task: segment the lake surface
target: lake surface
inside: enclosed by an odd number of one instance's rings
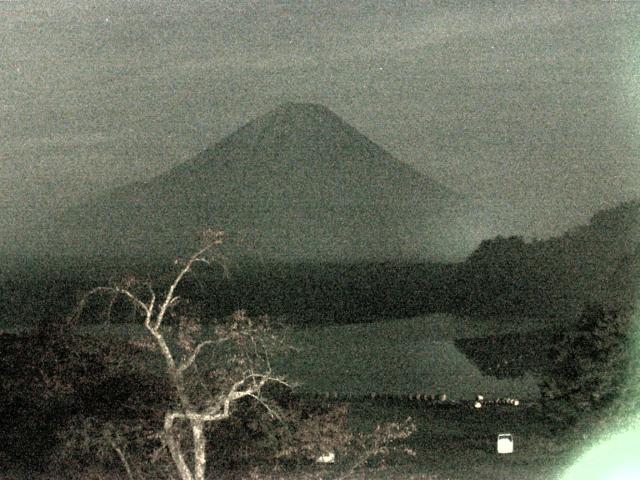
[[[488,319],[461,317],[445,314],[436,314],[418,317],[358,324],[305,327],[293,328],[289,341],[299,351],[286,357],[273,359],[274,369],[300,384],[300,391],[312,393],[333,393],[359,395],[374,393],[405,394],[445,394],[452,399],[472,399],[479,393],[488,398],[511,397],[522,399],[536,399],[540,394],[534,378],[530,375],[515,379],[499,379],[483,374],[453,343],[455,339],[482,337],[489,335],[522,332],[552,326],[552,321],[532,318],[516,318]],[[144,335],[145,331],[141,324],[102,324],[81,327],[79,331],[96,335],[117,336],[130,339]]]
[[[508,397],[523,399],[538,399],[539,391],[534,378],[530,375],[515,379],[500,379],[485,375],[459,351],[452,341],[458,338],[466,338],[496,333],[506,333],[541,326],[539,321],[510,322],[510,326],[484,325],[478,321],[451,316],[436,315],[430,316],[363,324],[294,330],[292,342],[301,352],[275,363],[294,380],[301,382],[301,390],[313,392],[333,392],[357,395],[373,393],[408,394],[445,394],[452,399],[472,399],[479,393],[489,398]]]

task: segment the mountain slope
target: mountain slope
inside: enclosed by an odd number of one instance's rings
[[[286,104],[249,123],[191,160],[147,182],[127,185],[68,211],[56,223],[56,232],[65,232],[59,248],[81,253],[92,252],[178,254],[189,250],[195,230],[207,226],[218,227],[243,240],[239,253],[283,260],[352,260],[406,258],[442,258],[453,253],[440,232],[451,224],[452,217],[464,203],[462,198],[396,159],[326,108],[315,104]]]

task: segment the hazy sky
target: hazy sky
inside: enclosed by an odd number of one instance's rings
[[[0,0],[0,227],[5,230],[108,187],[153,176],[190,157],[254,117],[286,101],[321,102],[400,159],[453,189],[493,202],[499,207],[498,230],[543,236],[559,232],[603,206],[640,195],[640,1],[534,2],[301,1],[89,0]]]

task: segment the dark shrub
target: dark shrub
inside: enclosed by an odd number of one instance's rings
[[[153,415],[154,407],[167,403],[171,395],[164,384],[130,363],[120,360],[136,358],[136,352],[124,342],[100,342],[64,331],[45,332],[41,331],[31,334],[0,334],[0,369],[3,373],[0,388],[0,429],[3,433],[3,440],[0,444],[0,452],[9,459],[10,463],[35,468],[43,467],[60,446],[60,431],[76,415],[94,416],[105,420],[135,418]]]
[[[620,396],[625,383],[629,378],[631,339],[631,314],[615,310],[606,310],[603,306],[595,304],[585,307],[575,327],[571,327],[563,334],[557,336],[550,351],[550,367],[540,384],[543,404],[546,413],[558,427],[571,427],[580,424],[588,424],[599,418]]]

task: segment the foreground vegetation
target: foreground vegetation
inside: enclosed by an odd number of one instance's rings
[[[162,427],[162,413],[171,402],[171,388],[154,369],[143,368],[152,354],[136,335],[128,338],[113,334],[79,333],[69,325],[23,335],[5,334],[1,336],[1,359],[3,372],[1,418],[6,441],[1,446],[2,472],[5,477],[36,478],[37,472],[42,472],[43,478],[127,478],[115,447],[119,448],[132,465],[143,463],[158,445],[156,434]],[[350,401],[312,398],[303,392],[265,392],[279,405],[296,405],[296,409],[337,429],[320,431],[317,424],[310,430],[332,442],[348,431],[352,438],[375,431],[378,424],[401,423],[410,416],[416,428],[412,435],[395,442],[396,452],[364,463],[354,475],[362,478],[489,479],[550,479],[571,463],[584,442],[591,439],[590,425],[566,429],[538,401],[522,402],[520,406],[484,404],[479,410],[469,402],[440,403],[411,400],[405,395],[392,399],[359,397]],[[277,422],[262,416],[236,416],[221,424],[222,428],[206,430],[211,440],[211,474],[219,478],[335,478],[348,473],[363,451],[362,444],[337,441],[337,464],[324,466],[315,464],[313,458],[296,449],[297,457],[274,457],[273,452],[284,446]],[[332,334],[311,336],[308,330],[299,331],[305,339],[315,338],[318,342],[366,330],[364,325],[348,327],[328,327],[335,330]],[[515,441],[515,453],[501,456],[496,453],[497,433],[513,433]],[[387,333],[387,341],[401,332],[404,321],[376,323],[369,335]],[[444,328],[436,319],[431,338],[450,338],[461,327]],[[586,309],[585,320],[593,317],[593,309]],[[97,429],[98,425],[108,425],[110,429]],[[221,434],[227,441],[219,444]]]
[[[415,434],[400,442],[394,454],[388,456],[381,462],[375,459],[366,463],[349,478],[432,479],[455,479],[459,480],[498,479],[546,480],[556,478],[572,461],[582,439],[550,434],[548,424],[538,405],[510,406],[487,406],[477,410],[470,404],[454,406],[427,406],[413,402],[392,405],[364,400],[347,404],[349,425],[354,431],[369,432],[376,424],[396,421],[400,418],[411,417],[416,425]],[[348,473],[357,457],[356,453],[347,450],[338,452],[337,463],[332,465],[318,465],[308,461],[272,463],[255,462],[249,467],[216,465],[211,478],[275,478],[294,479],[315,478],[334,479]],[[95,478],[106,479],[127,478],[115,455],[111,455],[84,466],[82,471],[76,464],[65,472],[57,471],[57,478]],[[514,454],[500,455],[496,452],[497,433],[508,433],[514,434]]]

